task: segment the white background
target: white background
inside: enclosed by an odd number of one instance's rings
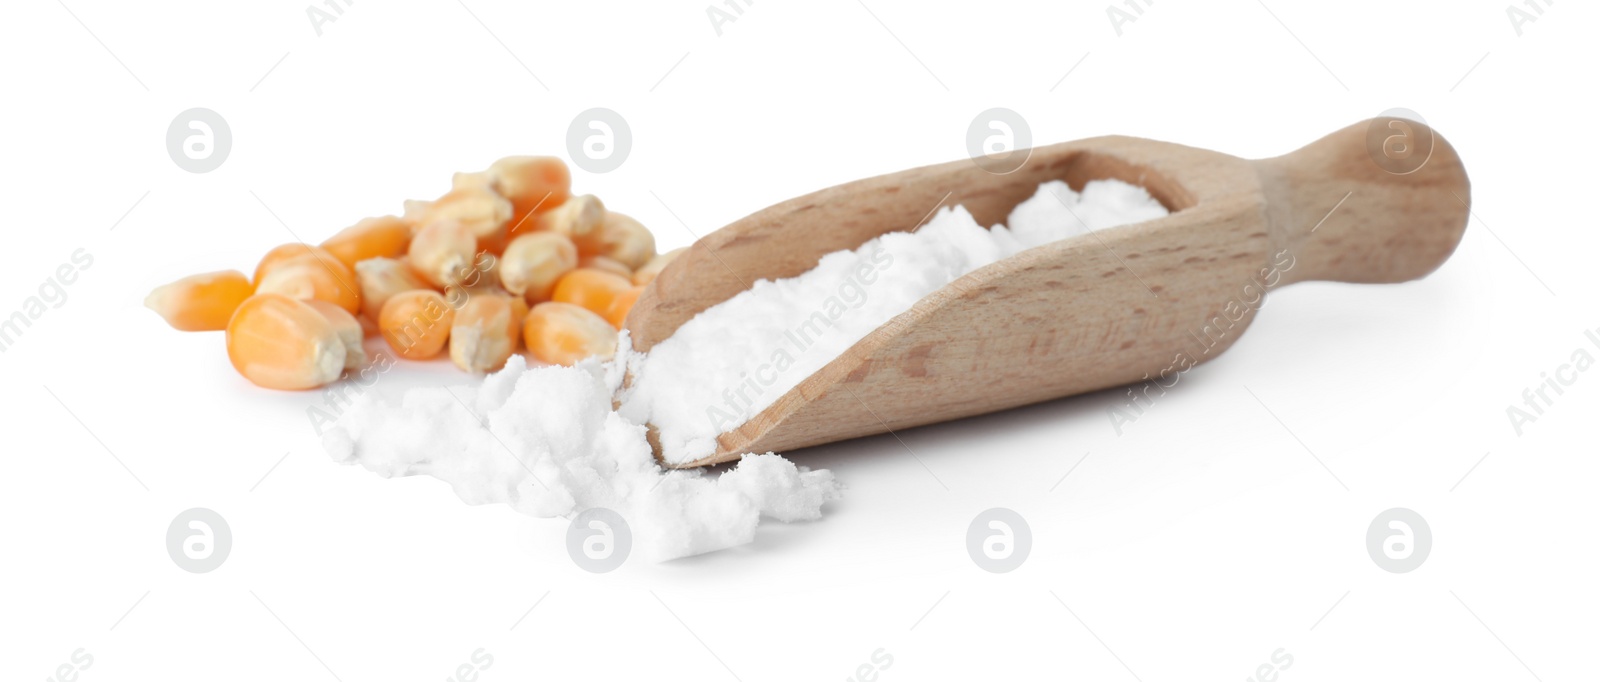
[[[0,315],[9,316],[79,247],[95,262],[0,360],[4,446],[0,663],[9,679],[47,679],[81,646],[95,661],[78,679],[444,680],[481,647],[495,659],[478,679],[848,679],[881,647],[894,661],[877,679],[1247,679],[1281,647],[1294,658],[1280,680],[1414,679],[1561,680],[1592,674],[1595,621],[1596,422],[1600,372],[1586,373],[1519,436],[1505,410],[1581,347],[1600,357],[1583,330],[1600,328],[1592,200],[1594,5],[1559,2],[1517,35],[1502,0],[1314,3],[1283,0],[1155,4],[1116,35],[1103,3],[758,2],[716,33],[703,2],[357,2],[317,35],[301,3],[26,1],[8,3],[0,27],[0,179],[7,215],[0,258]],[[1426,280],[1391,287],[1308,283],[1275,292],[1244,339],[1117,435],[1105,413],[1118,397],[1108,392],[927,428],[794,454],[800,464],[833,469],[850,490],[819,523],[763,526],[753,546],[591,576],[563,553],[564,521],[524,518],[504,507],[466,507],[434,479],[385,480],[327,459],[303,414],[316,396],[256,390],[230,370],[219,334],[177,334],[139,304],[150,287],[191,272],[243,268],[293,233],[308,241],[446,189],[449,175],[512,153],[565,154],[565,131],[576,113],[598,105],[623,113],[635,134],[630,158],[611,174],[575,173],[574,186],[644,220],[670,248],[780,199],[856,178],[965,156],[965,131],[976,112],[1002,105],[1024,114],[1038,144],[1118,132],[1252,156],[1276,155],[1393,106],[1417,110],[1458,148],[1472,176],[1474,219],[1456,256]],[[968,522],[990,506],[1016,509],[1032,526],[1033,555],[1012,574],[979,571],[963,547]],[[191,506],[216,509],[233,528],[233,553],[214,573],[183,573],[164,550],[167,523]],[[167,158],[164,133],[177,112],[213,108],[230,122],[234,149],[218,171],[191,175]],[[1389,507],[1416,509],[1433,529],[1432,555],[1410,574],[1381,571],[1364,549],[1367,524]],[[469,380],[446,366],[405,366],[385,377],[384,389]]]

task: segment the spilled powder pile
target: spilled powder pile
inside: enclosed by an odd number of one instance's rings
[[[1111,179],[1088,182],[1081,195],[1058,180],[1042,184],[1034,196],[1015,207],[1005,225],[985,229],[962,207],[942,209],[916,232],[891,232],[850,251],[828,253],[814,269],[792,279],[756,282],[751,289],[701,313],[650,350],[623,399],[621,414],[634,422],[657,425],[665,461],[684,464],[713,454],[717,435],[735,429],[867,335],[936,290],[981,267],[1033,247],[1091,231],[1163,217],[1169,213],[1142,188]]]
[[[643,423],[658,426],[666,461],[682,464],[714,453],[716,435],[740,425],[870,332],[935,290],[980,267],[1032,247],[1090,231],[1161,217],[1168,212],[1142,188],[1107,179],[1088,183],[1081,196],[1060,182],[1048,182],[1012,212],[1005,227],[982,228],[964,208],[944,209],[918,231],[885,234],[855,250],[830,253],[811,272],[786,280],[756,282],[752,289],[701,313],[645,355],[631,351],[625,333],[614,360],[590,360],[573,367],[529,367],[516,355],[471,394],[436,388],[408,390],[399,405],[385,403],[374,393],[363,394],[323,439],[335,460],[358,464],[385,477],[427,474],[447,482],[468,504],[503,503],[534,517],[569,516],[601,506],[621,514],[632,530],[634,551],[647,561],[662,561],[752,542],[760,518],[790,521],[819,519],[823,504],[840,496],[841,488],[828,470],[810,471],[773,454],[745,454],[736,467],[715,478],[700,471],[664,471],[654,460]],[[634,377],[615,412],[611,406],[626,373]]]
[[[633,552],[648,561],[663,561],[752,542],[760,516],[786,522],[819,519],[823,502],[839,497],[840,488],[829,471],[808,471],[774,454],[746,455],[735,468],[714,479],[697,470],[666,472],[656,464],[643,428],[612,411],[612,398],[621,380],[623,362],[587,361],[576,366],[527,368],[521,356],[513,356],[503,370],[487,377],[474,395],[438,387],[407,390],[400,405],[385,404],[365,394],[324,437],[324,446],[337,461],[359,464],[383,476],[429,475],[449,483],[460,498],[470,504],[503,503],[536,517],[569,516],[597,506],[620,513],[633,534]],[[620,358],[631,354],[624,343]]]

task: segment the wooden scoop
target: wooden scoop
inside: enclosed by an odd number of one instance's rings
[[[886,232],[914,229],[938,206],[964,205],[982,226],[999,223],[1042,182],[1059,178],[1078,191],[1090,180],[1112,178],[1144,186],[1172,215],[1045,244],[972,272],[928,296],[866,337],[737,429],[718,436],[716,454],[681,466],[696,466],[732,460],[746,452],[781,451],[924,425],[1146,380],[1172,384],[1178,374],[1227,350],[1250,324],[1267,289],[1308,280],[1387,284],[1420,278],[1440,266],[1455,250],[1467,224],[1471,191],[1462,163],[1450,144],[1421,122],[1382,117],[1347,127],[1285,156],[1251,161],[1207,150],[1131,137],[1102,137],[1035,148],[1020,169],[995,175],[968,159],[838,185],[764,209],[707,235],[665,269],[639,299],[625,322],[637,349],[648,349],[701,311],[735,295],[757,280],[793,277],[813,268],[825,253],[854,248]]]

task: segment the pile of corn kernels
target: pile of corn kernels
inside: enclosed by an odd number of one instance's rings
[[[594,195],[570,195],[570,172],[559,158],[520,156],[501,159],[481,173],[456,173],[450,191],[433,201],[406,201],[403,215],[366,218],[316,246],[295,242],[274,248],[264,256],[250,277],[233,270],[193,275],[154,289],[144,304],[182,331],[225,331],[228,356],[239,373],[259,386],[290,391],[327,385],[367,362],[363,338],[379,334],[401,359],[426,360],[446,351],[457,367],[476,374],[497,370],[523,345],[539,361],[563,365],[614,353],[623,321],[642,290],[678,252],[657,255],[653,236],[639,221],[607,209]]]

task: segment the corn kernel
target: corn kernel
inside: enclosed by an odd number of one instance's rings
[[[497,192],[512,202],[513,210],[509,232],[512,237],[534,230],[537,226],[534,217],[564,204],[569,197],[571,179],[569,170],[561,159],[555,157],[513,156],[497,160],[485,174]]]
[[[631,280],[633,270],[621,262],[603,255],[588,255],[579,257],[578,268],[599,270],[612,273]]]
[[[602,316],[608,311],[613,300],[632,286],[628,279],[611,272],[589,269],[577,269],[562,277],[557,284],[551,300],[580,306]]]
[[[573,238],[581,254],[605,256],[621,262],[631,271],[643,266],[655,255],[655,241],[651,232],[636,220],[624,214],[607,210],[597,228],[584,235]]]
[[[524,297],[512,295],[505,291],[506,296],[510,301],[512,312],[512,318],[514,323],[512,327],[513,334],[517,339],[516,348],[522,348],[522,330],[528,314],[530,307]]]
[[[647,285],[654,280],[665,267],[688,249],[684,247],[657,255],[642,267],[633,272],[632,280],[635,285]]]
[[[454,222],[466,228],[477,242],[476,249],[498,253],[505,245],[505,231],[512,216],[512,203],[498,194],[490,186],[467,183],[454,188],[434,201],[426,204],[408,205],[408,209],[414,207],[415,215],[407,216],[423,227],[439,222]]]
[[[515,328],[519,333],[529,311],[529,306],[524,297],[516,296],[510,296],[513,313],[513,317],[515,321]]]
[[[458,315],[463,308],[472,298],[487,295],[512,296],[498,284],[499,261],[491,254],[479,254],[479,266],[458,284],[445,287],[441,293],[448,307]]]
[[[636,285],[620,293],[613,299],[604,316],[616,329],[621,330],[629,312],[636,302],[645,287]]]
[[[571,365],[591,356],[608,357],[615,353],[619,333],[598,314],[578,306],[559,302],[545,302],[534,306],[529,312],[523,327],[525,345],[537,359],[552,364]]]
[[[484,251],[480,251],[475,255],[472,266],[462,274],[458,281],[459,286],[472,290],[488,288],[500,288],[500,271],[502,267],[502,258],[496,254]]]
[[[562,234],[553,232],[532,232],[515,237],[507,247],[501,259],[499,275],[500,281],[506,290],[534,302],[541,302],[549,299],[559,279],[578,266],[578,251],[569,238]]]
[[[425,225],[424,219],[434,202],[426,200],[407,199],[402,202],[403,209],[401,219],[410,227],[413,238]]]
[[[345,349],[344,369],[358,369],[366,362],[366,356],[363,344],[364,333],[361,325],[357,318],[337,305],[321,300],[305,301],[329,322]]]
[[[240,304],[252,295],[254,289],[249,279],[237,271],[229,270],[188,276],[156,288],[145,298],[144,305],[162,316],[172,328],[184,331],[213,331],[226,329],[229,320]]]
[[[447,341],[453,321],[454,312],[440,293],[430,290],[415,290],[395,294],[385,304],[380,314],[379,323],[380,333],[394,350],[403,358],[417,360],[433,357],[443,349]]]
[[[284,390],[305,390],[336,381],[345,369],[346,349],[333,324],[309,304],[283,295],[267,293],[255,295],[240,305],[227,326],[226,343],[230,361],[240,374],[258,386]]]
[[[411,237],[411,226],[404,220],[395,216],[383,216],[364,219],[341,231],[322,243],[321,247],[352,269],[361,261],[373,258],[393,258],[406,254]]]
[[[572,197],[560,205],[539,215],[539,229],[561,233],[573,239],[575,243],[589,235],[600,227],[604,220],[605,210],[603,203],[593,195],[579,195]]]
[[[452,189],[473,188],[483,188],[494,189],[494,179],[488,170],[473,173],[463,172],[457,172],[452,175]]]
[[[272,266],[257,284],[256,293],[276,293],[303,300],[321,300],[334,303],[352,313],[360,312],[361,300],[354,275],[343,263],[328,256],[311,253],[288,259]]]
[[[429,284],[416,274],[405,261],[391,258],[372,258],[356,263],[355,272],[360,289],[363,315],[372,320],[377,320],[384,304],[395,294],[406,291],[431,288]]]
[[[445,221],[427,224],[413,238],[408,251],[409,260],[418,275],[436,287],[440,288],[460,283],[463,277],[473,273],[473,262],[476,252],[476,240],[470,230],[459,223]]]
[[[500,292],[487,291],[472,295],[454,315],[449,338],[450,357],[457,366],[469,372],[483,373],[499,369],[516,350],[521,334],[522,317],[514,301],[520,303],[522,299]]]
[[[259,285],[263,277],[272,269],[284,263],[309,255],[313,255],[324,261],[339,261],[334,255],[324,249],[297,242],[280,245],[272,249],[265,254],[257,266],[252,276],[252,282]]]

